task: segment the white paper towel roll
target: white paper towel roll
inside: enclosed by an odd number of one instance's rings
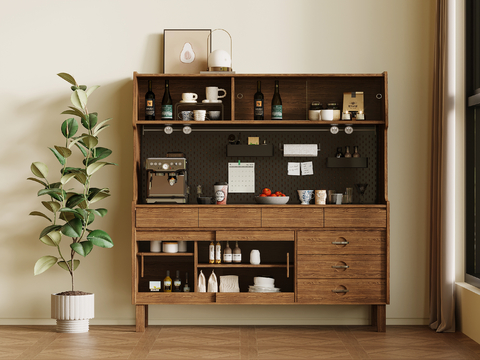
[[[318,145],[316,144],[284,144],[284,157],[317,157],[318,155]]]

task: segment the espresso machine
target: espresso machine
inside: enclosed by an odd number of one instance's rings
[[[146,202],[150,204],[153,203],[188,203],[187,168],[187,161],[185,157],[167,157],[164,158],[147,158],[145,163],[146,177]]]

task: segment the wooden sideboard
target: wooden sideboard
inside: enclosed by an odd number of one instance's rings
[[[371,306],[371,323],[379,331],[385,331],[386,325],[385,309],[390,300],[389,293],[389,205],[387,193],[387,131],[388,127],[387,74],[318,74],[261,75],[257,74],[193,75],[134,74],[133,95],[134,167],[132,217],[132,302],[136,307],[136,331],[144,331],[148,323],[148,305],[159,304],[335,304]],[[249,201],[224,205],[197,205],[192,195],[188,204],[145,204],[142,191],[143,160],[147,156],[163,156],[155,146],[148,145],[143,137],[146,131],[154,130],[158,139],[164,139],[163,127],[168,124],[172,127],[190,125],[199,129],[207,129],[212,125],[221,130],[250,128],[294,129],[302,139],[302,128],[307,133],[312,129],[329,131],[329,127],[350,125],[357,129],[368,127],[374,131],[373,144],[369,144],[374,162],[368,165],[374,172],[373,184],[375,203],[334,205],[300,205],[295,193],[290,195],[291,199],[287,205],[267,205],[255,204],[252,195]],[[173,102],[179,101],[182,92],[202,92],[202,87],[214,85],[228,89],[229,95],[223,102],[223,120],[202,122],[169,120],[144,121],[144,96],[148,80],[152,80],[157,99],[162,97],[164,79],[169,79]],[[341,104],[344,91],[364,91],[366,121],[308,121],[308,104],[315,99],[329,99]],[[267,110],[273,91],[272,87],[265,88],[266,120],[253,121],[253,94],[259,79],[268,84],[276,79],[280,79],[285,121],[271,121]],[[239,275],[240,293],[196,293],[200,270],[207,278],[213,269],[218,277],[225,275]],[[238,241],[243,256],[241,264],[208,264],[208,246],[212,241],[221,243]],[[149,292],[148,281],[163,280],[166,270],[188,272],[191,292]],[[282,292],[272,293],[248,293],[248,286],[253,284],[253,276],[271,275]],[[170,254],[150,252],[150,241],[187,241],[187,252]],[[367,176],[362,170],[346,168],[332,176],[333,181],[339,177],[351,177],[353,181]],[[260,250],[262,260],[260,265],[250,265],[249,254],[252,249]],[[321,178],[312,178],[320,184]],[[197,184],[189,184],[191,189]]]

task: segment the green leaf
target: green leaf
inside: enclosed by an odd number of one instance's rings
[[[37,261],[34,267],[34,275],[38,275],[49,269],[51,267],[56,264],[58,260],[56,257],[52,256],[44,256],[37,260]]]
[[[95,214],[100,216],[103,217],[107,214],[108,210],[104,208],[100,208],[98,209],[94,209]]]
[[[64,235],[74,238],[77,238],[81,236],[82,232],[83,225],[81,220],[77,218],[74,218],[67,223],[62,226],[61,231]]]
[[[83,194],[77,194],[72,196],[67,200],[66,207],[74,209],[73,208],[82,202],[85,201],[85,198]]]
[[[62,184],[65,184],[69,182],[67,181],[69,181],[76,176],[76,173],[70,173],[68,174],[67,174],[63,176],[62,176],[61,180],[60,180]]]
[[[83,139],[83,141],[85,145],[88,149],[91,149],[95,147],[98,143],[98,139],[95,137],[90,135],[86,135]]]
[[[113,242],[110,237],[105,231],[101,230],[93,230],[87,237],[87,239],[93,243],[93,245],[94,245],[105,248],[109,248],[113,247]]]
[[[94,136],[98,136],[99,133],[110,126],[110,124],[108,124],[103,126],[102,126],[98,128],[98,129],[93,132],[93,134]]]
[[[89,199],[90,204],[97,202],[107,197],[112,196],[108,193],[102,192],[100,192],[98,193]]]
[[[85,91],[81,90],[82,89],[77,89],[72,93],[71,97],[71,101],[74,106],[79,109],[85,110],[85,107],[87,103],[87,97]]]
[[[84,157],[87,157],[87,151],[82,147],[77,144],[75,144],[82,153]]]
[[[67,263],[65,263],[65,261],[60,261],[57,263],[63,269],[67,271],[69,271],[69,269],[68,266],[71,266],[71,260],[67,261]],[[80,260],[74,260],[74,267],[73,270],[75,271],[77,269],[80,263]],[[67,263],[68,263],[68,266],[67,266]]]
[[[94,159],[89,160],[89,164],[96,162],[99,160],[101,160],[111,155],[112,151],[112,150],[106,148],[100,147],[98,147],[94,149]]]
[[[49,148],[54,154],[62,166],[65,165],[65,158],[55,149]]]
[[[71,84],[77,86],[77,84],[74,78],[70,74],[66,73],[58,73],[57,75]]]
[[[95,212],[91,209],[89,209],[88,212],[88,217],[87,226],[94,222],[95,218]]]
[[[37,195],[40,196],[44,195],[48,195],[57,200],[61,202],[62,200],[63,202],[64,191],[60,190],[62,189],[52,188],[54,189],[42,189],[38,191]]]
[[[53,221],[47,216],[41,212],[37,211],[33,211],[28,215],[37,216],[43,217],[45,218],[51,222]]]
[[[97,123],[98,121],[97,113],[90,113],[89,116],[89,129],[93,128]]]
[[[84,241],[79,243],[74,243],[70,244],[70,246],[75,252],[84,257],[85,257],[92,251],[93,247],[93,246],[92,242],[88,241]]]
[[[71,141],[69,145],[68,146],[69,150],[73,145],[75,145],[80,141],[86,136],[88,135],[83,135],[78,137],[75,140]]]
[[[91,175],[97,171],[104,166],[108,164],[109,163],[103,162],[97,162],[88,166],[86,170],[87,171],[87,175]]]
[[[31,180],[39,183],[45,186],[46,188],[47,186],[48,185],[44,182],[40,180],[35,178],[30,177],[28,178],[27,179],[27,180]]]
[[[48,175],[48,168],[44,163],[40,162],[33,162],[31,166],[31,170],[34,175],[38,177],[46,179],[46,178]]]
[[[94,86],[93,86],[89,88],[88,89],[86,92],[87,97],[89,97],[93,91],[95,91],[99,86],[100,85],[96,85]]]
[[[42,201],[42,203],[46,208],[52,212],[56,212],[61,208],[61,204],[57,202],[53,201]]]
[[[71,150],[65,147],[58,146],[54,145],[55,149],[65,158],[67,158],[71,156],[72,152]]]
[[[56,183],[52,183],[47,187],[50,189],[59,189],[59,191],[62,185],[61,182],[54,182]]]
[[[39,237],[39,239],[52,232],[60,230],[62,226],[60,225],[50,225],[43,229]]]
[[[62,123],[61,130],[65,138],[70,138],[75,135],[78,129],[78,124],[75,118],[70,118],[68,119],[67,119]],[[83,114],[80,112],[79,110],[80,114]]]
[[[77,172],[75,175],[76,180],[77,180],[82,184],[84,185],[87,181],[87,177],[84,172]]]
[[[68,222],[75,218],[74,214],[73,213],[65,212],[60,212],[60,219],[65,220],[63,221]]]
[[[96,125],[96,129],[93,130],[96,131],[101,127],[107,122],[113,119],[114,118],[109,118],[107,119],[106,119]]]
[[[40,238],[40,241],[49,246],[58,246],[61,240],[61,233],[58,231],[54,231]]]

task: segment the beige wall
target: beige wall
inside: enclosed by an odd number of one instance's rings
[[[101,84],[89,108],[97,110],[102,118],[115,117],[111,127],[104,133],[106,144],[115,151],[111,158],[121,166],[103,170],[95,185],[108,185],[114,194],[102,204],[111,210],[101,224],[113,237],[116,246],[111,250],[95,248],[92,254],[82,261],[76,278],[77,288],[96,293],[96,318],[92,324],[133,324],[135,308],[131,305],[130,254],[130,214],[132,178],[131,81],[133,71],[158,73],[162,70],[162,34],[164,28],[226,28],[233,37],[234,68],[239,73],[389,73],[389,196],[391,203],[391,304],[387,308],[388,324],[423,324],[428,316],[427,300],[428,226],[429,130],[434,0],[359,0],[175,1],[101,1],[19,0],[1,4],[0,41],[2,48],[0,75],[0,107],[1,111],[0,174],[0,324],[49,324],[50,293],[69,289],[69,278],[63,270],[55,268],[37,277],[33,277],[33,265],[39,257],[50,253],[51,249],[38,242],[38,234],[45,224],[41,219],[27,216],[30,211],[42,209],[35,194],[39,187],[27,180],[31,161],[44,161],[53,166],[56,162],[47,147],[62,141],[57,127],[66,117],[59,114],[68,106],[69,86],[54,74],[62,71],[69,72],[87,85]],[[208,324],[360,324],[368,322],[368,309],[364,307],[309,306],[151,306],[151,323]]]

